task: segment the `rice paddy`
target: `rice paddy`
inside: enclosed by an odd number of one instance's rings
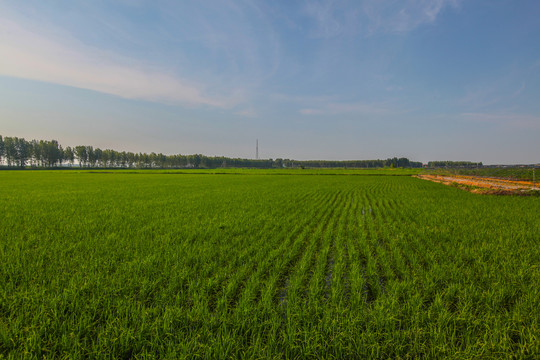
[[[390,171],[336,171],[320,174],[244,170],[240,173],[166,172],[0,171],[0,358],[444,358],[537,358],[540,353],[540,199],[536,197],[505,197],[474,194],[409,176],[387,176]]]

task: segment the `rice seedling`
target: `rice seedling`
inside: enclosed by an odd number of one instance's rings
[[[540,249],[538,245],[540,200],[536,197],[505,197],[474,194],[408,176],[386,176],[383,170],[365,176],[337,170],[320,177],[321,172],[243,170],[238,174],[144,171],[94,172],[76,171],[44,171],[0,172],[0,358],[145,358],[309,358],[440,358],[499,357],[536,358],[540,352]]]

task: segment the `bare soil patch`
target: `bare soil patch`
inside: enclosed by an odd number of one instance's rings
[[[534,188],[533,183],[528,181],[520,181],[485,177],[461,175],[417,175],[416,177],[427,180],[440,183],[447,185],[454,186],[473,193],[503,195],[530,195],[540,189],[538,187]]]

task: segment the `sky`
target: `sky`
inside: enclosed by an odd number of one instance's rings
[[[485,164],[539,163],[540,155],[540,0],[181,0],[54,0],[0,0],[0,135],[59,141],[63,146],[87,145],[124,151],[255,158],[255,141],[259,141],[259,158],[320,159],[339,160],[405,157],[415,161],[450,160],[481,161]]]

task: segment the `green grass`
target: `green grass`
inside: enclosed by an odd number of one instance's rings
[[[361,176],[363,170],[298,170],[291,171],[231,170],[232,174],[213,174],[209,171],[178,172],[162,171],[0,171],[0,358],[448,358],[536,358],[540,352],[540,295],[539,198],[484,196],[407,176],[383,176],[393,170],[367,171]],[[277,173],[287,176],[254,176]],[[303,176],[308,173],[328,176]]]

